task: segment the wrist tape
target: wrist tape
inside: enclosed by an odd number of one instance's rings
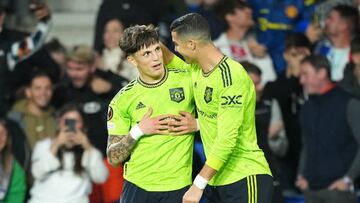
[[[138,125],[138,124],[134,126],[133,126],[130,131],[130,133],[129,133],[131,137],[135,140],[138,140],[141,136],[145,135],[144,134]]]

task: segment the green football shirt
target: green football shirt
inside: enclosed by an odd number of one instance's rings
[[[200,131],[206,157],[206,164],[218,171],[208,184],[215,186],[231,184],[250,175],[263,174],[272,175],[262,150],[258,147],[256,135],[255,122],[255,112],[256,96],[253,83],[244,69],[239,63],[225,56],[214,69],[208,74],[203,73],[201,67],[197,64],[188,64],[175,55],[168,67],[190,70],[191,68],[195,100],[197,108]]]
[[[186,111],[194,115],[195,111],[195,105],[190,72],[186,70],[172,69],[165,69],[166,73],[163,79],[155,85],[147,84],[139,79],[132,81],[117,94],[110,103],[107,126],[108,126],[108,135],[127,136],[131,128],[139,122],[148,110],[150,106],[153,110],[152,117],[164,114],[179,114],[179,111]],[[170,191],[182,188],[191,184],[193,147],[194,137],[193,133],[181,136],[161,135],[147,135],[140,138],[131,153],[130,158],[124,165],[124,178],[130,182],[147,191]]]

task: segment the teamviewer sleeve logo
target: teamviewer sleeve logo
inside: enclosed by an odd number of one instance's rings
[[[183,88],[171,88],[173,89],[169,89],[170,95],[171,100],[176,102],[179,103],[185,99],[184,91]]]

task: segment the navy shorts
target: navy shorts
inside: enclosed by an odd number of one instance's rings
[[[271,203],[274,188],[273,187],[273,178],[269,175],[251,175],[234,183],[222,186],[212,186],[208,185],[205,189],[204,193],[205,197],[207,203]]]
[[[181,203],[182,201],[183,196],[185,193],[189,188],[189,186],[183,188],[178,190],[162,192],[152,192],[146,191],[142,189],[134,184],[130,182],[125,180],[121,197],[120,203]]]

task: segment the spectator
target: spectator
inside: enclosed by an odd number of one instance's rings
[[[1,161],[0,170],[0,202],[5,203],[24,202],[25,198],[26,184],[25,175],[24,171],[15,158],[12,152],[12,140],[7,129],[7,123],[2,118],[0,121],[0,163]]]
[[[217,4],[215,11],[226,23],[226,31],[221,34],[219,38],[214,41],[215,46],[219,48],[221,52],[239,62],[246,60],[257,65],[262,71],[262,85],[269,81],[272,81],[276,79],[276,75],[273,67],[271,58],[266,52],[266,47],[257,43],[255,37],[250,34],[249,32],[252,26],[254,26],[254,22],[252,18],[252,9],[248,4],[240,0],[220,0]]]
[[[288,35],[285,41],[285,50],[283,54],[287,64],[286,71],[284,75],[278,77],[276,81],[268,83],[265,87],[263,93],[263,97],[266,99],[276,99],[279,103],[284,122],[285,130],[289,143],[289,149],[285,156],[281,160],[283,171],[282,175],[283,180],[282,181],[284,188],[291,189],[293,188],[293,183],[296,177],[296,172],[298,165],[301,147],[301,138],[300,129],[298,121],[298,111],[303,101],[303,95],[301,86],[299,82],[299,73],[300,61],[306,56],[310,54],[310,48],[311,46],[309,40],[302,34],[301,33]]]
[[[300,81],[303,86],[304,91],[309,94],[309,98],[302,107],[300,115],[300,119],[303,141],[303,147],[298,178],[295,184],[305,193],[305,202],[315,203],[319,202],[356,203],[356,198],[353,182],[358,176],[360,171],[360,152],[359,148],[360,140],[360,130],[358,121],[360,120],[360,101],[352,99],[350,95],[345,92],[335,84],[331,82],[330,75],[330,64],[326,57],[317,55],[312,55],[303,59],[300,68]]]
[[[331,64],[331,79],[334,81],[340,81],[343,77],[344,70],[346,65],[350,59],[350,47],[351,41],[356,33],[358,33],[359,19],[359,14],[358,10],[354,7],[345,5],[338,5],[331,10],[328,17],[325,21],[325,30],[326,38],[319,43],[316,48],[314,53],[320,54],[326,56],[329,60]]]
[[[41,73],[35,73],[31,78],[25,90],[26,95],[26,99],[21,99],[16,102],[12,110],[9,114],[9,118],[19,123],[26,135],[27,140],[29,143],[31,151],[34,147],[35,143],[42,139],[55,135],[56,128],[55,125],[54,112],[54,108],[50,105],[50,101],[53,93],[52,87],[52,83],[48,75]]]
[[[106,22],[114,18],[122,19],[121,21],[125,27],[136,24],[149,24],[151,23],[156,25],[164,11],[170,3],[170,1],[156,0],[151,1],[145,0],[107,0],[102,2],[99,9],[96,20],[95,30],[94,45],[94,49],[99,53],[101,53],[104,47],[103,41],[102,37],[104,32]]]
[[[199,3],[198,7],[193,11],[197,13],[198,13],[206,18],[209,23],[210,29],[211,39],[217,39],[224,30],[224,23],[219,19],[214,10],[216,5],[219,0],[200,0]]]
[[[91,144],[86,133],[83,118],[79,108],[75,105],[69,104],[63,107],[59,113],[58,125],[59,129],[55,138],[50,138],[40,141],[36,144],[32,158],[32,165],[31,170],[35,180],[30,192],[31,194],[30,202],[34,202],[39,203],[44,202],[88,202],[88,196],[91,190],[91,181],[98,183],[102,183],[107,179],[108,172],[102,160],[101,152],[93,146]]]
[[[96,68],[95,57],[94,51],[89,47],[81,45],[79,46],[75,46],[69,55],[66,70],[66,75],[63,81],[55,90],[53,100],[55,107],[60,107],[65,104],[71,102],[79,104],[84,115],[84,120],[87,127],[88,125],[88,134],[90,142],[98,149],[101,150],[104,156],[107,143],[106,135],[107,135],[106,123],[107,107],[110,101],[113,97],[121,88],[127,84],[127,80],[109,71],[105,72]]]
[[[346,91],[355,97],[359,98],[360,100],[360,36],[358,36],[352,41],[351,45],[351,49],[352,61],[348,63],[345,69],[344,76],[343,80],[340,82],[340,86]]]
[[[275,70],[278,75],[285,73],[286,64],[283,57],[284,47],[284,41],[287,35],[293,31],[299,24],[305,20],[310,20],[314,9],[314,1],[294,0],[285,0],[280,3],[275,0],[252,0],[248,1],[251,5],[253,9],[255,18],[257,22],[257,35],[259,43],[265,45],[274,63]]]
[[[267,100],[262,97],[263,90],[263,86],[261,84],[261,76],[262,72],[257,66],[248,62],[243,62],[242,65],[247,71],[250,77],[254,83],[256,92],[256,108],[255,112],[256,126],[257,138],[259,147],[263,150],[266,158],[268,162],[273,175],[274,181],[274,193],[271,202],[276,203],[283,203],[284,199],[282,195],[282,190],[280,181],[281,167],[277,155],[284,155],[287,149],[286,141],[287,143],[286,137],[284,133],[284,127],[281,114],[280,108],[278,102],[274,99]],[[272,147],[269,143],[276,140],[280,144],[276,149]],[[272,151],[275,150],[276,154]]]
[[[105,47],[102,52],[100,68],[104,70],[109,70],[129,80],[129,81],[135,79],[138,75],[137,68],[127,62],[126,58],[123,52],[119,46],[119,42],[123,32],[124,27],[121,21],[117,19],[113,19],[106,22],[105,29],[103,37]]]
[[[330,12],[335,6],[342,5],[347,5],[352,6],[354,0],[326,0],[326,1],[319,2],[317,6],[316,4],[314,16],[315,15],[317,17],[320,24],[320,26],[324,27],[325,20],[326,20]]]
[[[46,73],[50,77],[53,84],[57,84],[63,76],[64,69],[66,62],[66,50],[64,46],[56,39],[52,39],[43,46],[32,55],[24,60],[18,63],[15,67],[11,77],[11,85],[14,93],[20,88],[25,85],[25,81],[27,81],[34,73],[38,72],[42,72]]]
[[[26,36],[17,32],[12,31],[7,29],[4,25],[6,14],[5,9],[0,6],[0,115],[5,114],[7,110],[10,106],[10,96],[11,92],[10,79],[10,73],[14,68],[17,63],[27,57],[31,54],[42,45],[42,41],[43,42],[48,31],[48,25],[45,23],[49,20],[50,14],[48,7],[42,4],[33,4],[31,5],[34,10],[35,15],[39,22],[35,31],[30,36]]]

